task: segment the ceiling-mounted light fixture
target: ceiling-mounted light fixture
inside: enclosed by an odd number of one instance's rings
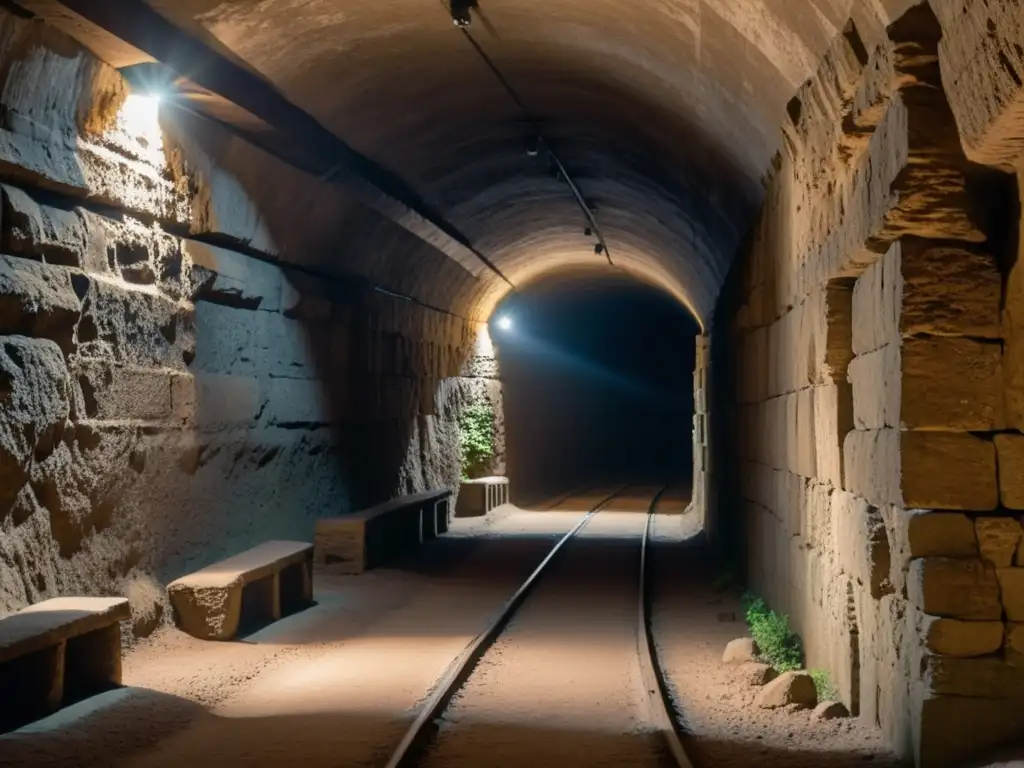
[[[604,245],[601,243],[597,243],[594,247],[595,254],[600,255],[604,252]]]

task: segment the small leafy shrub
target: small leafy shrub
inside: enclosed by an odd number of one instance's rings
[[[809,670],[809,673],[813,680],[816,688],[818,701],[839,701],[839,692],[833,683],[827,670],[819,669]]]
[[[467,478],[472,471],[480,469],[494,456],[495,429],[493,408],[488,401],[482,400],[469,405],[459,413],[458,422],[462,470],[463,478]]]
[[[751,635],[758,647],[761,658],[781,673],[802,668],[803,654],[800,639],[790,628],[787,616],[771,610],[763,599],[748,593],[743,596],[745,616]]]

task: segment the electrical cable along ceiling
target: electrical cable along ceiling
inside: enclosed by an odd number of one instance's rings
[[[266,83],[361,159],[340,180],[351,186],[365,166],[391,185],[365,184],[360,194],[302,189],[242,153],[226,151],[221,159],[257,202],[287,259],[319,257],[371,277],[377,284],[462,314],[485,318],[505,293],[554,269],[591,268],[597,263],[664,288],[707,322],[722,280],[760,202],[762,177],[776,148],[784,106],[849,17],[852,0],[442,0],[118,0],[116,14],[133,5],[154,11],[192,39]],[[882,25],[911,0],[879,0],[864,4]],[[24,0],[30,5],[91,5],[85,0]]]

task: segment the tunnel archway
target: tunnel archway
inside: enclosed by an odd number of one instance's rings
[[[505,299],[493,312],[489,325],[501,372],[505,441],[505,468],[511,484],[513,501],[523,506],[577,488],[612,484],[676,486],[686,492],[692,479],[693,374],[698,323],[683,305],[660,289],[609,271],[556,271],[540,278]]]

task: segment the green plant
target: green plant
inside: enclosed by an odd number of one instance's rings
[[[808,670],[816,687],[818,701],[835,701],[839,700],[839,692],[833,683],[827,670],[819,669]]]
[[[787,616],[771,610],[763,599],[746,592],[742,599],[746,620],[750,629],[751,636],[757,644],[761,658],[780,673],[801,668],[803,661],[803,652],[799,636],[791,630]]]
[[[471,469],[479,468],[494,455],[495,426],[494,421],[494,410],[488,401],[482,400],[470,404],[459,413],[458,418],[462,471],[464,479]]]

